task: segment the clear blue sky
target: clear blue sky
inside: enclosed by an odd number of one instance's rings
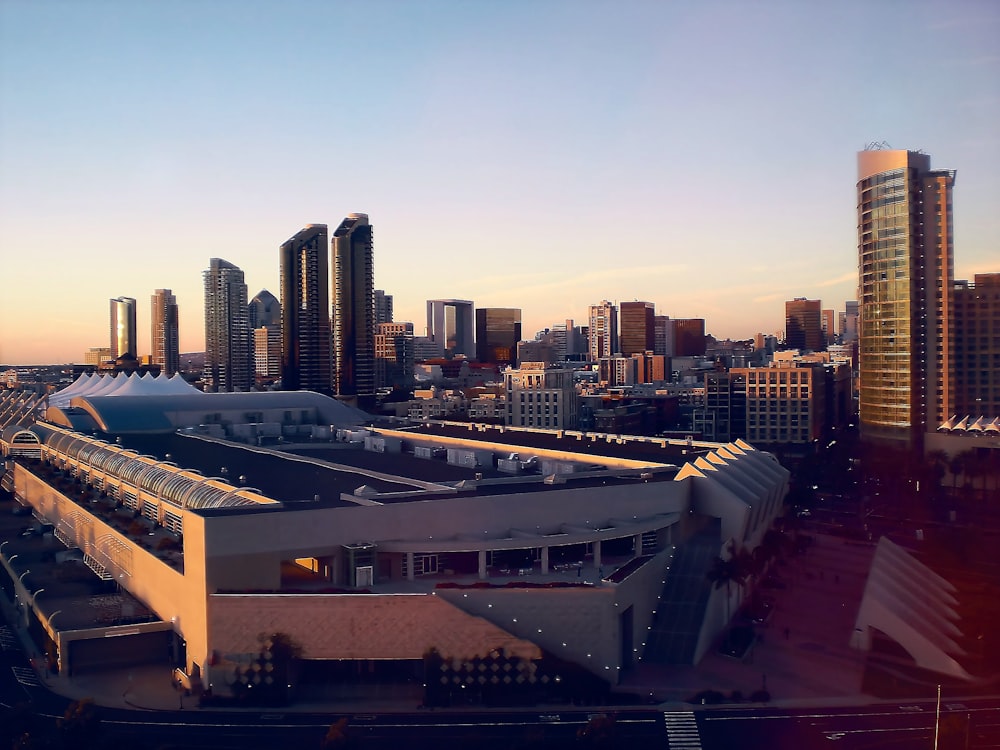
[[[1000,2],[984,1],[732,2],[486,0],[393,2],[1,0],[0,19],[0,363],[80,362],[87,347],[108,345],[108,298],[124,295],[139,299],[139,354],[149,352],[149,297],[159,286],[173,289],[180,306],[182,352],[204,348],[202,272],[214,256],[243,267],[250,293],[278,289],[278,245],[307,223],[337,224],[348,212],[368,212],[376,234],[376,286],[395,296],[396,318],[425,325],[424,300],[443,297],[471,298],[478,306],[522,307],[525,336],[568,317],[584,322],[588,305],[604,299],[653,301],[660,315],[706,318],[711,334],[742,338],[783,327],[783,301],[803,295],[840,310],[856,289],[855,153],[871,140],[928,152],[935,167],[958,170],[955,198],[957,276],[1000,269]]]

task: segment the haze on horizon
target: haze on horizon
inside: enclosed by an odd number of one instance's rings
[[[585,323],[588,304],[643,299],[671,317],[703,317],[714,336],[742,338],[783,328],[784,300],[805,295],[839,311],[856,292],[855,153],[874,140],[929,153],[935,168],[955,169],[956,278],[1000,270],[1000,4],[986,0],[811,4],[787,1],[686,3],[561,1],[531,3],[240,1],[154,3],[4,0],[0,13],[0,363],[81,362],[87,348],[108,345],[108,299],[125,295],[138,299],[139,354],[149,352],[149,300],[154,288],[172,288],[179,302],[182,352],[204,347],[202,272],[216,256],[244,269],[250,297],[265,287],[278,295],[278,246],[308,222],[335,225],[350,212],[368,213],[375,230],[376,287],[394,296],[396,317],[424,331],[426,299],[459,297],[486,306],[522,308],[524,337],[569,317]]]

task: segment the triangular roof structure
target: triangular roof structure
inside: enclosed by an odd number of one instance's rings
[[[884,633],[909,653],[918,667],[968,681],[973,678],[956,658],[966,654],[957,641],[963,636],[959,626],[960,618],[956,610],[958,603],[954,586],[886,537],[881,537],[874,556],[851,640],[852,647],[862,650],[871,650],[873,630]]]
[[[55,393],[51,396],[49,401],[50,405],[63,406],[67,406],[70,400],[73,396],[83,392],[90,386],[91,382],[100,376],[90,373],[84,373],[71,384],[65,388]]]

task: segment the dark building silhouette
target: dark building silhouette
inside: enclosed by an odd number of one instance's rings
[[[493,363],[499,366],[516,365],[517,345],[521,338],[521,310],[512,308],[480,308],[475,311],[476,323],[476,345],[477,359],[481,362]]]
[[[373,232],[366,213],[352,213],[342,221],[332,237],[333,279],[333,353],[334,366],[333,391],[335,396],[351,401],[364,408],[373,406],[375,393],[375,320]]]
[[[674,356],[682,357],[689,356],[704,356],[706,352],[705,323],[704,319],[673,319],[674,333]]]
[[[805,298],[796,298],[785,303],[785,348],[790,349],[798,349],[804,351],[822,351],[826,349],[826,340],[823,327],[822,301],[818,300],[809,300]]]
[[[331,350],[329,252],[327,238],[327,224],[309,224],[280,246],[279,253],[280,260],[282,360],[281,366],[282,388],[286,390],[311,390],[326,394],[331,394],[332,359]]]

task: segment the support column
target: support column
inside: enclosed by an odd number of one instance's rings
[[[415,580],[414,567],[414,552],[406,552],[407,572],[407,580],[411,582]]]
[[[541,546],[541,575],[547,575],[549,571],[549,546]]]
[[[634,537],[634,555],[639,557],[642,553],[642,534],[636,534]]]
[[[487,577],[487,555],[486,550],[478,550],[478,572],[480,580],[485,580]]]
[[[593,541],[593,558],[595,570],[597,570],[600,576],[602,566],[601,553],[601,540]]]

